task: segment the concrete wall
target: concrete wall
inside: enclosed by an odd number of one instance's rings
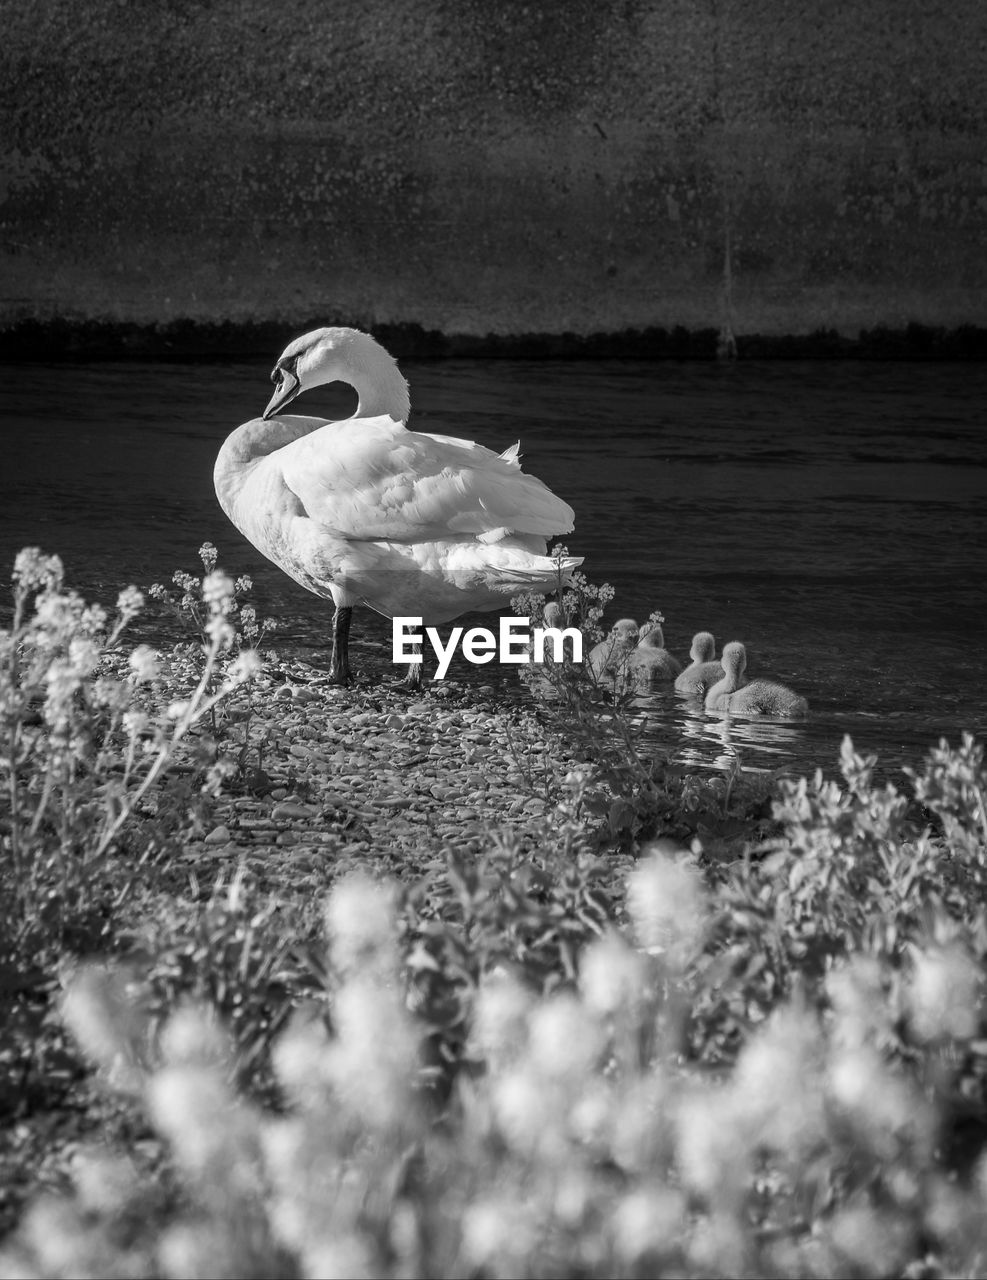
[[[987,189],[987,7],[982,0],[205,0],[0,0],[0,322],[18,316],[78,315],[126,320],[323,318],[368,323],[409,322],[460,333],[588,332],[646,325],[719,326],[724,314],[724,260],[729,228],[733,320],[738,332],[803,333],[821,326],[985,324]]]

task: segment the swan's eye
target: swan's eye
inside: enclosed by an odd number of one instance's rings
[[[296,377],[297,356],[292,356],[280,361],[271,374],[271,381],[276,383],[282,380],[286,377]]]

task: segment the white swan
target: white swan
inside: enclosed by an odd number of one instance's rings
[[[322,328],[298,337],[283,351],[271,376],[277,388],[262,416],[240,426],[226,439],[215,464],[214,483],[222,509],[253,545],[304,588],[335,603],[330,677],[343,684],[349,680],[348,638],[353,606],[363,604],[386,616],[422,617],[425,626],[442,624],[466,612],[500,609],[519,591],[557,588],[557,564],[547,556],[547,537],[573,529],[573,510],[537,479],[521,472],[517,444],[500,455],[471,441],[405,429],[410,410],[408,387],[393,358],[368,334],[349,328]],[[353,385],[360,399],[354,416],[339,422],[280,413],[300,392],[337,380]],[[582,560],[570,557],[562,563],[563,577]],[[420,667],[412,667],[410,680],[420,679]]]
[[[664,646],[663,629],[659,623],[650,621],[643,624],[640,630],[637,647],[628,655],[628,671],[635,686],[640,690],[645,690],[655,685],[672,681],[682,670],[681,664]]]
[[[691,663],[675,678],[674,687],[679,692],[703,696],[712,685],[723,679],[725,673],[721,664],[715,660],[715,639],[711,633],[703,631],[694,635],[690,651]]]
[[[639,631],[636,621],[629,618],[617,620],[606,638],[591,649],[586,664],[597,679],[607,676],[612,678],[626,674],[626,667],[629,655],[633,652],[638,639]]]
[[[705,699],[705,709],[718,710],[746,716],[765,715],[792,717],[808,714],[807,700],[781,684],[758,679],[745,684],[746,650],[742,643],[732,642],[724,646],[721,659],[725,674],[723,679],[708,689]]]

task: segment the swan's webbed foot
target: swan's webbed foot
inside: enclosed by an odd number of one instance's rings
[[[417,691],[421,690],[423,683],[423,663],[419,661],[410,664],[406,676],[396,683],[396,687]]]
[[[422,689],[423,677],[423,662],[420,643],[415,642],[408,652],[414,655],[414,659],[409,661],[406,675],[402,678],[393,682],[392,687],[397,690],[418,692]]]

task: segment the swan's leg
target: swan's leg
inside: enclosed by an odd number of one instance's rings
[[[420,660],[410,664],[407,675],[403,680],[399,682],[402,686],[412,690],[420,690],[422,686],[423,676],[422,677],[423,666],[423,662]]]
[[[406,676],[398,683],[400,687],[418,691],[422,685],[422,674],[423,670],[422,649],[421,644],[415,644],[412,649],[416,655],[416,660],[409,664]]]
[[[336,608],[333,619],[332,648],[329,671],[329,677],[335,684],[348,685],[350,678],[348,655],[348,642],[353,609],[350,605]]]

